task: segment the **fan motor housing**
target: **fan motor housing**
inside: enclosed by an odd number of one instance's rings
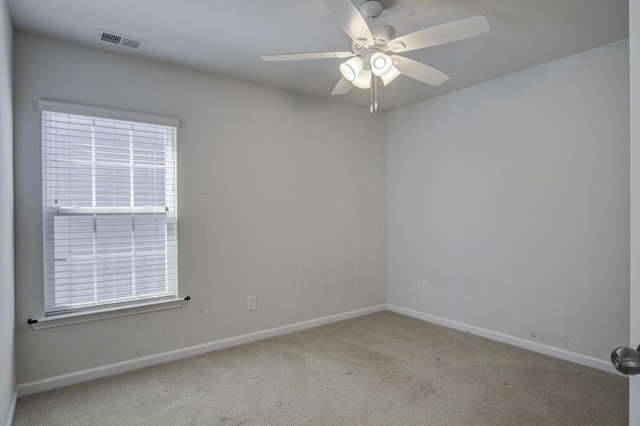
[[[395,29],[390,25],[386,23],[374,21],[368,23],[373,37],[375,46],[380,48],[383,49],[387,42],[395,38]],[[356,42],[352,42],[352,47],[354,52],[357,52],[364,48],[369,48],[374,46],[365,46]]]
[[[392,26],[388,24],[383,22],[376,22],[370,22],[369,26],[375,42],[377,44],[386,44],[390,40],[395,39],[395,30]]]

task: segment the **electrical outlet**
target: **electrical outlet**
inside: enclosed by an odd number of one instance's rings
[[[258,309],[257,308],[257,303],[256,296],[248,296],[247,301],[247,308],[249,311]]]
[[[429,282],[427,281],[422,281],[422,285],[421,289],[422,293],[429,293]]]

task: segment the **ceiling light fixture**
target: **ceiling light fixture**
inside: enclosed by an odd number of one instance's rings
[[[386,75],[390,71],[393,66],[393,62],[389,56],[379,51],[372,54],[370,60],[371,70],[374,75],[380,77]]]
[[[359,57],[353,57],[348,60],[340,65],[340,70],[345,79],[354,82],[362,70],[364,65],[362,59]]]
[[[339,67],[344,79],[352,83],[355,87],[363,89],[371,89],[371,94],[370,113],[378,109],[377,94],[377,78],[379,77],[385,86],[402,73],[395,66],[392,58],[380,51],[376,51],[368,57],[366,65],[360,57],[353,57],[343,63]]]
[[[363,89],[367,89],[371,87],[371,70],[369,69],[362,69],[355,79],[353,81],[353,85],[359,88]]]
[[[396,67],[392,65],[389,71],[382,75],[380,77],[383,82],[385,86],[388,84],[401,74],[401,73]]]

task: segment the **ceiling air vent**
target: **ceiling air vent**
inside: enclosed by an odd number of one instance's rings
[[[138,51],[142,51],[146,42],[146,40],[139,39],[120,34],[114,32],[98,29],[97,36],[97,40],[103,44],[137,50]]]

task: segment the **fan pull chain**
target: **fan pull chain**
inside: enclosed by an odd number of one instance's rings
[[[372,84],[370,87],[370,113],[374,113],[373,96],[374,89]],[[375,81],[375,76],[374,79]]]
[[[378,80],[376,76],[373,76],[373,84],[371,84],[370,97],[370,113],[374,113],[373,112],[378,110],[378,104],[377,100],[378,92],[377,87],[378,83],[377,82]]]
[[[370,113],[374,113],[373,112],[378,110],[378,104],[377,100],[378,92],[377,88],[378,82],[377,84],[378,79],[374,76],[373,77],[373,84],[371,84],[370,97]]]

